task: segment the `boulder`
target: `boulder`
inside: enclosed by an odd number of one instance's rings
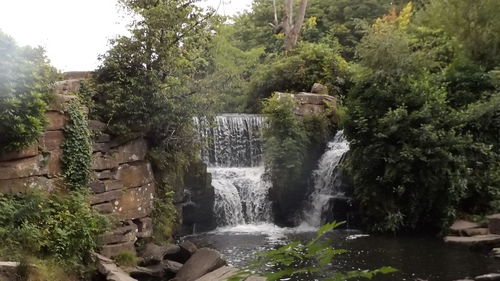
[[[144,160],[147,152],[148,148],[147,144],[145,140],[141,138],[134,140],[129,142],[123,145],[116,147],[116,158],[120,164],[138,161]]]
[[[444,241],[448,243],[457,244],[463,245],[471,247],[486,248],[490,247],[489,248],[497,246],[500,246],[500,235],[488,234],[490,235],[481,235],[469,237],[452,236],[448,236],[444,238]]]
[[[457,220],[451,225],[450,230],[450,232],[454,234],[460,235],[462,234],[464,230],[475,228],[479,228],[480,226],[479,224],[472,222],[464,220]]]
[[[100,245],[114,244],[130,242],[136,242],[136,237],[137,227],[134,223],[130,222],[129,223],[125,223],[125,225],[114,229],[113,230],[100,235],[98,239]]]
[[[124,187],[122,182],[118,180],[100,180],[102,181],[97,181],[90,184],[90,188],[92,189],[93,193],[97,194],[111,191],[116,190],[120,190]]]
[[[35,176],[48,175],[48,168],[42,155],[38,155],[34,157],[27,158],[11,161],[4,162],[0,162],[0,180],[11,179],[16,179],[30,177]]]
[[[470,236],[487,235],[489,234],[489,229],[487,228],[472,228],[470,229],[466,229],[462,231],[463,235]]]
[[[104,256],[110,258],[112,258],[124,252],[130,252],[135,253],[135,247],[134,245],[135,241],[131,241],[123,243],[106,245],[102,246],[101,252],[100,253]]]
[[[211,272],[195,280],[198,281],[225,281],[227,280],[234,275],[237,274],[239,270],[235,268],[227,266],[223,266],[214,271]]]
[[[57,179],[50,179],[45,177],[39,176],[29,177],[25,178],[4,180],[0,180],[0,193],[25,193],[32,190],[37,189],[48,191],[55,190],[57,187],[62,186],[62,182]]]
[[[96,261],[96,267],[99,272],[105,276],[106,276],[106,280],[111,281],[137,281],[137,279],[132,278],[132,277],[116,265],[113,261],[106,257],[95,253],[93,253],[93,256]]]
[[[138,226],[138,230],[137,237],[140,238],[151,238],[153,234],[153,222],[151,218],[147,217],[143,218],[137,219],[133,222]]]
[[[48,131],[63,130],[67,122],[67,117],[62,113],[58,111],[49,111],[45,113],[45,114],[47,121],[46,131]]]
[[[147,279],[148,280],[169,280],[175,276],[175,273],[177,273],[183,265],[179,263],[167,260],[163,260],[158,264],[153,265],[144,267],[137,267],[133,269],[130,273],[130,275],[141,280]]]
[[[7,161],[15,160],[37,156],[39,152],[38,147],[38,143],[35,143],[25,148],[20,151],[16,151],[5,153],[1,155],[0,156],[0,162]]]
[[[141,252],[139,255],[143,260],[141,264],[141,265],[146,266],[150,265],[159,264],[163,261],[165,256],[169,254],[172,254],[178,252],[178,246],[174,245],[162,246],[157,245],[153,243],[148,243],[145,247]]]
[[[113,214],[118,218],[122,220],[135,219],[147,217],[152,212],[153,206],[154,197],[155,189],[154,184],[148,184],[143,186],[135,188],[128,189],[120,193],[122,194],[112,202],[114,206]]]
[[[490,233],[495,234],[499,234],[500,236],[500,214],[495,214],[487,217],[489,222],[488,225],[489,225],[489,229]]]
[[[195,244],[188,240],[184,240],[179,244],[180,250],[180,262],[183,263],[185,262],[193,256],[198,249],[196,245]]]
[[[499,281],[500,279],[500,273],[489,273],[491,274],[488,274],[477,276],[473,279],[476,281]]]
[[[325,86],[319,83],[314,83],[314,84],[311,89],[311,93],[317,94],[321,94],[326,95],[328,94],[328,88]]]
[[[118,167],[118,161],[112,156],[108,154],[104,154],[100,152],[98,152],[93,154],[91,166],[92,170],[98,171],[109,170],[113,169]]]
[[[43,150],[50,151],[57,150],[61,150],[61,145],[63,144],[64,140],[64,135],[63,131],[46,131],[41,138],[39,143]]]
[[[193,281],[201,277],[206,274],[226,265],[225,261],[220,253],[214,250],[207,248],[202,248],[197,250],[193,256],[189,259],[179,271],[176,276],[173,280],[178,281]]]
[[[150,163],[147,161],[139,161],[137,162],[120,165],[117,170],[116,177],[117,179],[122,181],[125,188],[130,188],[142,186],[152,183],[154,180],[152,169]]]

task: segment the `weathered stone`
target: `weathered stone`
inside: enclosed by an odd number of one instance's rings
[[[129,272],[130,276],[139,280],[169,280],[170,278],[166,279],[166,274],[165,270],[161,264],[156,265],[144,267],[139,267],[139,266],[132,268]]]
[[[244,279],[244,281],[266,281],[267,279],[267,278],[255,275],[251,275],[253,276],[250,276]]]
[[[336,98],[331,96],[318,94],[306,93],[300,93],[295,95],[287,93],[277,93],[279,99],[283,97],[288,96],[292,97],[298,101],[295,110],[295,114],[302,116],[310,114],[317,114],[326,112],[330,107],[336,108],[337,104]]]
[[[128,225],[116,228],[99,236],[98,239],[100,245],[115,244],[120,243],[131,242],[135,242],[136,240],[137,226],[132,223],[128,223]]]
[[[125,188],[130,188],[142,186],[153,182],[154,178],[151,166],[149,162],[145,161],[140,161],[132,163],[118,166],[116,177],[117,179],[122,181]]]
[[[0,162],[7,161],[17,160],[20,159],[32,157],[38,155],[38,143],[36,143],[20,151],[16,151],[10,152],[0,155]]]
[[[223,266],[214,271],[208,273],[200,278],[196,279],[196,281],[225,281],[227,280],[234,275],[238,273],[239,270],[235,268],[227,266]]]
[[[110,148],[108,143],[93,143],[93,152],[101,152],[106,153],[110,151]]]
[[[111,281],[138,281],[131,277],[120,268],[111,260],[101,255],[94,253],[93,256],[96,261],[96,267],[99,272],[105,276],[106,276],[106,280]]]
[[[138,227],[138,231],[137,236],[139,238],[148,238],[152,237],[153,233],[153,223],[151,218],[147,217],[143,218],[141,218],[134,221],[134,223],[136,223]]]
[[[11,161],[4,162],[0,162],[0,180],[9,179],[15,179],[28,177],[35,176],[47,175],[48,171],[48,168],[46,164],[42,155],[38,155],[38,156],[27,158]]]
[[[496,281],[500,280],[500,273],[491,273],[489,274],[481,275],[474,278],[475,281]]]
[[[113,190],[115,191],[111,191],[107,192],[98,194],[94,194],[91,199],[91,205],[93,205],[101,203],[108,202],[119,199],[122,196],[123,192],[124,191],[118,190]]]
[[[62,145],[64,141],[64,133],[61,131],[46,131],[40,140],[40,147],[47,151],[60,150]]]
[[[473,222],[462,220],[456,220],[452,225],[450,228],[450,231],[454,234],[461,234],[463,230],[474,228],[478,228],[481,226],[478,224]]]
[[[93,154],[91,168],[96,171],[109,170],[116,168],[119,165],[117,160],[113,157],[111,155],[100,153],[102,152],[98,152]]]
[[[49,111],[56,111],[63,112],[68,104],[72,102],[74,100],[78,98],[74,95],[60,94],[57,93],[53,95],[53,100],[49,103],[48,108]]]
[[[93,208],[93,209],[102,214],[111,214],[113,211],[113,207],[112,203],[102,203],[104,204],[100,204],[92,206]]]
[[[318,94],[327,95],[328,93],[328,88],[325,86],[319,83],[314,83],[314,84],[311,89],[311,93]]]
[[[472,247],[479,247],[481,248],[500,246],[500,235],[497,235],[491,234],[489,235],[481,235],[469,237],[453,236],[448,236],[444,238],[444,242],[450,243],[464,245]]]
[[[48,177],[52,178],[60,176],[62,173],[62,162],[61,160],[63,155],[63,151],[59,149],[60,150],[53,150],[49,152],[46,156],[47,161],[48,173]]]
[[[25,193],[37,189],[47,191],[51,191],[56,189],[60,185],[59,180],[54,179],[50,179],[43,177],[36,176],[32,177],[16,179],[0,180],[0,193]]]
[[[148,149],[147,143],[144,139],[140,138],[129,142],[123,145],[116,147],[117,152],[115,157],[120,164],[144,160]]]
[[[54,84],[55,85],[54,90],[56,94],[67,95],[70,93],[75,93],[79,91],[81,84],[81,79],[69,79],[67,80],[59,81]]]
[[[176,276],[173,280],[178,281],[192,281],[197,279],[208,273],[213,271],[227,264],[220,253],[214,250],[207,248],[201,248],[189,259],[179,271]]]
[[[111,170],[105,170],[101,171],[96,171],[94,172],[95,176],[95,178],[100,180],[109,179],[115,179],[115,173]]]
[[[178,273],[183,266],[181,263],[169,260],[163,260],[161,263],[163,267],[167,272]]]
[[[489,222],[488,224],[490,233],[495,234],[500,234],[500,214],[495,214],[487,217]]]
[[[99,143],[101,143],[110,142],[111,138],[109,134],[98,134],[94,136],[94,142]]]
[[[132,241],[128,242],[117,244],[106,245],[102,246],[101,253],[101,254],[105,256],[105,257],[112,258],[124,252],[130,252],[135,253],[135,249],[134,242],[136,241]]]
[[[152,265],[159,264],[163,261],[164,257],[168,252],[170,247],[166,246],[160,246],[153,243],[150,243],[146,245],[144,249],[139,255],[143,260],[141,264],[141,265],[146,266]]]
[[[462,231],[463,234],[467,236],[474,236],[481,235],[485,235],[489,234],[489,229],[487,228],[472,228],[470,229],[466,229]]]
[[[180,262],[183,263],[187,261],[189,259],[195,254],[198,249],[196,245],[190,241],[188,240],[184,240],[179,244],[180,250],[180,254],[181,258]]]
[[[106,130],[107,129],[107,125],[104,123],[100,121],[96,120],[89,120],[89,128],[93,131],[102,132]]]
[[[49,111],[45,113],[45,115],[47,119],[47,123],[46,130],[48,131],[63,130],[66,124],[67,120],[66,116],[62,113],[57,111]]]
[[[125,144],[129,142],[140,138],[144,136],[140,133],[136,132],[132,132],[128,134],[123,136],[120,136],[113,138],[110,142],[111,149]]]
[[[7,281],[18,280],[17,272],[17,268],[20,264],[17,262],[6,262],[0,261],[0,281]]]
[[[167,253],[164,255],[164,259],[170,260],[182,263],[181,250],[179,246],[177,245],[169,245],[168,249],[169,249]]]
[[[128,189],[121,193],[121,196],[112,202],[114,206],[113,214],[119,218],[123,220],[132,219],[136,219],[146,217],[150,214],[153,208],[153,202],[155,189],[154,188],[154,184],[148,184],[141,187]]]
[[[97,194],[111,191],[115,190],[119,190],[123,189],[123,185],[121,181],[117,180],[102,180],[91,183],[90,186],[93,192]]]

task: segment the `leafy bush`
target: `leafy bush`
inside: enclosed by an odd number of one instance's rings
[[[31,255],[41,258],[53,258],[65,264],[72,265],[77,265],[82,263],[88,253],[97,248],[96,237],[104,231],[106,224],[106,220],[92,209],[85,194],[76,192],[70,194],[58,193],[32,193],[24,195],[10,195],[0,194],[0,238],[3,242],[2,251],[9,254],[11,258],[19,258],[25,255]]]
[[[378,274],[388,274],[398,271],[391,267],[384,267],[374,270],[358,270],[345,273],[339,272],[330,275],[325,273],[335,256],[340,255],[347,252],[347,250],[333,248],[331,239],[322,239],[325,234],[343,224],[344,223],[332,222],[321,227],[314,238],[304,244],[299,241],[292,242],[273,250],[263,253],[257,254],[257,258],[247,270],[241,271],[229,279],[231,281],[237,281],[242,280],[253,273],[250,271],[258,271],[265,267],[271,268],[277,271],[271,272],[265,272],[261,274],[269,281],[283,280],[282,278],[298,277],[304,280],[303,278],[318,280],[318,274],[324,281],[343,281],[355,278],[365,278],[370,279]]]
[[[14,40],[0,31],[0,132],[2,132],[2,138],[0,138],[0,153],[8,151],[19,150],[35,142],[43,130],[46,122],[44,115],[49,97],[51,83],[55,80],[56,72],[48,63],[41,48],[20,47],[15,44]]]
[[[116,257],[115,255],[114,260],[119,266],[128,267],[136,266],[138,263],[139,259],[134,252],[126,251],[122,251],[124,252],[120,252]]]

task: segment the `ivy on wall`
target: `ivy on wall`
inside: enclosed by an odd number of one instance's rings
[[[63,169],[63,175],[65,182],[69,189],[76,190],[86,187],[90,177],[90,171],[92,152],[92,147],[91,132],[89,128],[87,115],[83,106],[78,101],[74,101],[67,107],[66,111],[69,118],[68,123],[65,129],[65,139],[62,147],[64,152],[62,157]]]

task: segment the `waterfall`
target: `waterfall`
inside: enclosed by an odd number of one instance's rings
[[[337,172],[337,168],[341,161],[344,155],[349,149],[349,144],[344,136],[343,131],[339,131],[331,142],[328,143],[326,151],[319,160],[317,169],[313,173],[313,190],[309,197],[307,205],[303,213],[302,219],[303,219],[302,225],[317,227],[324,223],[323,216],[326,211],[329,207],[330,203],[333,199],[345,197],[344,193],[338,188]]]
[[[271,221],[271,208],[268,195],[271,184],[264,177],[264,168],[262,160],[262,145],[261,136],[265,121],[264,116],[249,114],[225,114],[214,117],[212,121],[206,118],[196,118],[194,122],[203,146],[201,158],[209,167],[208,171],[212,174],[212,184],[215,190],[215,199],[214,210],[218,226],[236,225]]]

